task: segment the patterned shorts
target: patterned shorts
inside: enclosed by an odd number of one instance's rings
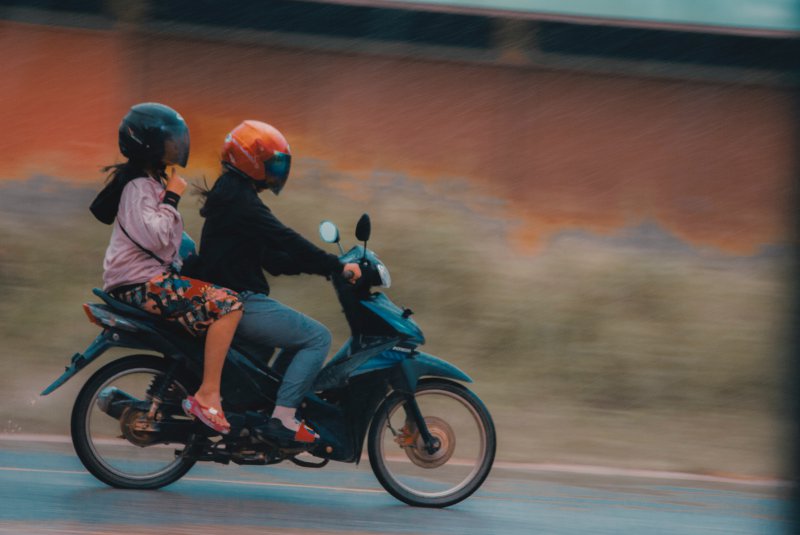
[[[112,295],[119,300],[150,313],[158,315],[165,320],[178,323],[193,336],[200,336],[205,334],[212,323],[228,313],[243,309],[243,304],[236,292],[199,280],[181,276],[172,272],[167,272],[135,287],[127,287],[120,291],[111,291]]]

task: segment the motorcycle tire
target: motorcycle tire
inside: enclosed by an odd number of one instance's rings
[[[428,396],[437,395],[451,399],[464,406],[474,421],[480,445],[470,472],[459,482],[451,488],[427,493],[424,488],[417,489],[403,482],[402,477],[395,473],[390,466],[386,445],[395,448],[387,442],[387,429],[391,430],[397,442],[397,435],[390,422],[392,415],[402,408],[404,397],[398,392],[391,393],[380,406],[373,417],[368,436],[368,455],[373,472],[380,483],[392,496],[412,506],[442,508],[458,503],[473,494],[482,484],[491,470],[496,450],[496,434],[491,415],[479,397],[461,384],[443,379],[422,379],[415,392],[418,402]],[[457,438],[454,434],[450,440],[452,447],[451,451],[427,457],[422,450],[406,449],[405,453],[421,470],[411,467],[426,476],[450,462],[459,463],[457,459],[451,459]],[[447,421],[447,414],[427,414],[421,405],[421,411],[433,435],[440,435],[447,441],[446,435],[454,433]],[[406,481],[421,479],[418,474]],[[406,461],[406,466],[412,466]]]
[[[133,373],[151,373],[155,376],[166,373],[169,365],[166,359],[150,355],[132,355],[114,361],[106,365],[93,374],[80,391],[73,408],[71,419],[71,432],[73,445],[78,456],[85,468],[99,480],[115,488],[149,490],[161,488],[178,480],[186,474],[196,462],[177,455],[169,464],[166,469],[149,476],[136,476],[128,474],[105,461],[92,440],[90,428],[91,413],[98,397],[99,391],[114,378]],[[177,385],[184,391],[191,392],[196,385],[192,379],[187,378],[185,374],[177,373],[172,384]]]

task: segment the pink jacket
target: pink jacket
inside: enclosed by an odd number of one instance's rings
[[[121,197],[118,214],[112,230],[111,239],[104,258],[103,288],[107,291],[119,286],[142,283],[164,272],[177,255],[181,241],[183,229],[183,223],[178,211],[170,205],[161,203],[166,189],[161,183],[149,177],[141,177],[131,181],[124,187]],[[120,228],[120,223],[134,240],[165,261],[166,265],[161,264],[141,250]]]

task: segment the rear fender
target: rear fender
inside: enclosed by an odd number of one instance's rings
[[[152,331],[140,330],[136,332],[131,332],[117,328],[110,329],[106,328],[94,340],[83,353],[76,353],[72,356],[69,364],[65,369],[64,373],[39,394],[45,397],[61,386],[89,364],[105,353],[109,348],[118,347],[159,351],[166,356],[181,358],[183,354],[176,347],[166,341],[163,337]]]
[[[87,348],[83,353],[75,353],[71,358],[70,364],[66,368],[63,374],[45,389],[40,395],[45,396],[51,393],[58,388],[87,365],[100,356],[108,349],[115,346],[120,345],[117,341],[121,337],[119,333],[112,334],[110,330],[104,330]],[[115,336],[117,340],[114,340]]]
[[[83,307],[89,321],[102,328],[103,332],[97,336],[84,352],[74,354],[63,374],[45,389],[40,395],[48,395],[58,388],[111,347],[121,347],[156,351],[167,357],[182,359],[186,356],[198,355],[198,363],[192,371],[201,374],[202,362],[199,358],[203,350],[202,343],[181,342],[181,348],[175,345],[167,333],[163,333],[153,324],[155,317],[143,311],[119,302],[114,302],[109,295],[98,289],[93,289],[94,294],[105,300],[107,304],[85,303]],[[126,314],[117,313],[112,307],[121,307]]]

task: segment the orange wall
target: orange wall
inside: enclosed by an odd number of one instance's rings
[[[471,194],[495,196],[506,203],[505,217],[522,222],[512,239],[534,250],[544,237],[564,228],[585,228],[605,233],[650,217],[691,243],[749,255],[762,244],[785,239],[794,144],[790,93],[781,89],[657,80],[368,56],[162,37],[150,38],[123,33],[0,22],[0,126],[0,179],[19,179],[42,173],[75,181],[99,181],[98,167],[116,160],[116,125],[131,104],[146,100],[162,101],[178,109],[188,121],[193,141],[190,174],[215,174],[217,149],[226,131],[244,118],[257,118],[277,125],[289,137],[298,164],[308,157],[325,160],[335,168],[366,177],[375,169],[399,172],[427,182],[456,178],[466,179]]]

